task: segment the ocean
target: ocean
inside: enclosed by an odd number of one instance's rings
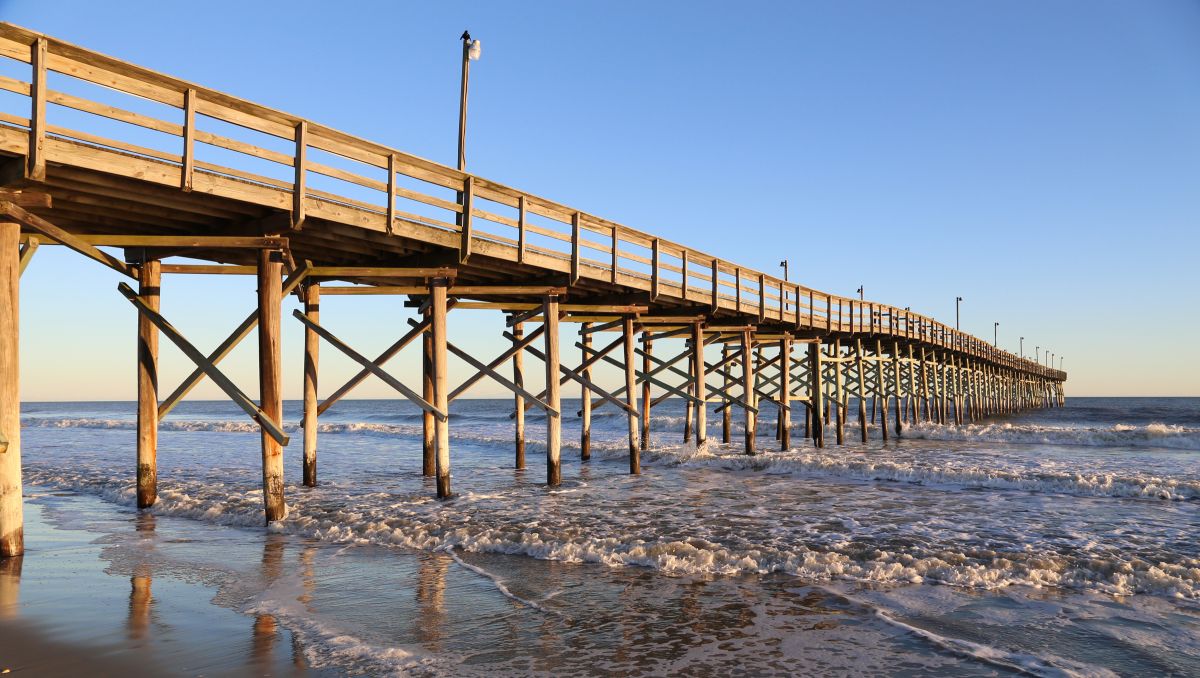
[[[627,474],[625,417],[608,405],[594,412],[592,461],[579,462],[577,400],[564,399],[563,484],[554,490],[544,486],[544,418],[529,412],[527,470],[513,470],[512,400],[460,400],[452,406],[451,447],[454,499],[437,501],[431,480],[421,477],[421,414],[406,402],[380,400],[341,402],[321,418],[318,488],[300,487],[299,402],[284,403],[294,442],[285,450],[288,518],[263,528],[259,433],[233,404],[184,402],[160,426],[159,503],[149,512],[134,511],[135,414],[134,403],[26,403],[22,406],[26,496],[40,519],[93,537],[108,575],[155,589],[154,605],[169,605],[172,582],[190,585],[245,622],[245,648],[261,648],[263,628],[287,636],[290,671],[315,674],[928,675],[1200,675],[1200,398],[1068,398],[1066,405],[960,427],[914,426],[897,439],[859,444],[853,415],[845,446],[817,449],[797,431],[789,451],[779,451],[769,407],[759,421],[759,456],[742,455],[740,417],[734,416],[733,445],[720,445],[720,416],[710,415],[707,449],[684,444],[682,403],[669,400],[653,409],[651,450],[644,452],[640,477]]]

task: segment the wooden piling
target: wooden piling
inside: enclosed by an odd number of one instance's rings
[[[436,475],[436,423],[434,414],[424,409],[422,415],[422,474],[426,477],[432,477]],[[434,378],[433,333],[431,329],[422,334],[422,397],[426,402],[433,403],[435,398]],[[427,308],[425,312],[425,319],[429,320],[431,313],[431,308]],[[521,453],[523,458],[523,448]]]
[[[881,340],[877,340],[875,350],[876,397],[875,401],[880,401],[881,406],[880,427],[882,440],[886,442],[889,438],[889,431],[887,407],[888,401],[886,378],[884,370],[884,354]]]
[[[303,383],[303,450],[302,471],[303,485],[314,488],[317,483],[317,468],[318,402],[317,398],[320,337],[312,328],[306,325],[304,346]],[[309,283],[304,288],[304,313],[315,323],[319,323],[320,287],[318,283]]]
[[[757,415],[753,408],[757,407],[756,386],[756,378],[753,349],[753,332],[746,330],[742,332],[742,360],[743,400],[749,406],[745,408],[745,435],[744,439],[745,455],[756,455],[756,441]]]
[[[863,344],[861,339],[856,339],[856,343],[855,348],[856,356],[855,360],[856,364],[858,396],[858,419],[860,426],[862,443],[868,443],[868,426],[866,418],[866,397],[864,351]]]
[[[649,379],[644,379],[642,387],[641,431],[640,450],[648,450],[650,438],[650,421],[652,404],[651,399],[651,383]],[[643,338],[642,375],[648,374],[653,367],[652,363],[653,343],[650,332],[643,332]]]
[[[526,442],[525,427],[526,423],[525,400],[521,394],[515,394],[515,428],[514,432],[515,456],[515,469],[525,469],[525,456]],[[513,382],[520,387],[524,388],[523,369],[523,350],[518,350],[512,356]],[[514,346],[520,345],[524,337],[523,323],[518,322],[513,325],[512,334]],[[590,401],[588,401],[587,418],[584,422],[590,422]]]
[[[824,392],[823,381],[823,372],[821,356],[821,346],[819,342],[809,343],[808,351],[809,366],[811,381],[810,396],[811,400],[810,415],[812,422],[812,437],[814,444],[818,448],[824,448],[823,403]]]
[[[897,437],[902,436],[904,426],[901,414],[901,401],[904,396],[902,386],[900,363],[900,351],[899,342],[893,342],[891,360],[893,371],[893,380],[895,392],[894,414],[895,422],[895,430]]]
[[[836,427],[835,431],[836,442],[839,446],[844,445],[844,427],[846,415],[845,408],[846,403],[843,388],[843,365],[840,339],[833,343],[834,356],[836,360],[832,363],[835,375],[835,385]]]
[[[547,486],[554,487],[561,484],[561,405],[559,372],[560,362],[559,335],[559,304],[558,297],[552,295],[545,298],[543,304],[543,312],[545,351],[546,389],[547,404],[552,411],[546,412],[547,430],[546,446]]]
[[[282,280],[282,256],[278,251],[260,250],[257,269],[258,277],[258,313],[260,408],[267,417],[276,422],[282,421],[281,324]],[[261,435],[263,486],[266,523],[284,519],[287,513],[284,495],[284,474],[282,445],[263,428]]]
[[[636,407],[637,402],[636,397],[635,361],[636,351],[633,318],[629,316],[625,316],[622,323],[624,340],[624,349],[625,391],[626,395],[629,451],[629,469],[631,474],[640,474],[640,459],[638,433],[638,417]]]
[[[731,408],[727,401],[722,409],[722,443],[727,444],[731,443]],[[722,345],[722,361],[725,366],[723,373],[723,388],[724,392],[728,393],[732,386],[729,374],[730,370],[729,361],[730,352],[730,346],[726,343]]]
[[[137,390],[138,398],[137,421],[137,441],[136,498],[138,509],[155,505],[157,494],[158,380],[158,330],[146,315],[138,313],[137,373]],[[157,260],[149,260],[142,263],[139,276],[139,297],[154,311],[160,311],[161,263]]]
[[[780,387],[779,396],[780,406],[779,410],[780,426],[779,438],[781,451],[787,451],[791,448],[790,437],[791,422],[790,411],[790,376],[792,339],[786,336],[779,341],[779,349]]]
[[[685,411],[683,437],[683,441],[685,444],[689,442],[692,436],[694,403],[690,400],[685,400]],[[688,370],[689,376],[694,375],[695,371],[694,358],[694,353],[688,357]],[[690,383],[685,390],[688,393],[694,396],[696,391],[694,383]],[[687,350],[691,351],[690,344]]]
[[[22,485],[19,373],[19,254],[20,226],[16,223],[0,221],[0,432],[7,440],[7,447],[0,455],[0,558],[20,556],[24,553]]]
[[[592,409],[591,392],[586,385],[581,385],[581,438],[580,442],[581,452],[581,461],[588,461],[591,457],[590,441],[591,433],[591,417]],[[590,323],[584,323],[580,324],[581,342],[583,349],[583,356],[585,361],[590,356],[591,342]],[[591,372],[590,364],[582,369],[582,375],[586,380],[591,381]],[[522,399],[518,395],[518,401]]]
[[[692,377],[695,384],[698,401],[696,405],[696,426],[695,440],[697,448],[701,448],[706,444],[707,434],[707,391],[706,382],[707,378],[704,357],[704,343],[703,326],[697,322],[693,327],[692,342],[693,358],[692,366],[694,371]]]
[[[448,281],[443,278],[432,280],[430,287],[430,328],[431,358],[433,393],[432,404],[440,411],[449,414],[449,384],[447,346],[447,291]],[[452,496],[450,481],[449,418],[442,419],[434,416],[434,425],[436,496],[440,499],[446,499]]]

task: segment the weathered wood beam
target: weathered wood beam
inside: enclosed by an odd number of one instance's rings
[[[0,559],[21,556],[24,552],[21,441],[20,400],[19,322],[20,280],[18,261],[20,228],[18,224],[0,220]]]
[[[256,275],[257,270],[255,266],[245,265],[209,265],[203,264],[199,265],[183,264],[161,264],[161,273],[166,274],[221,275]]]
[[[514,341],[512,346],[486,366],[489,370],[493,371],[502,363],[517,355],[520,355],[525,347],[537,339],[545,330],[545,326],[540,326],[527,336],[522,336],[520,341]],[[465,393],[476,383],[485,376],[491,376],[480,369],[452,391],[449,396],[449,401],[453,401]],[[545,395],[545,390],[532,398],[536,406],[543,407],[542,399]],[[416,326],[415,321],[409,320],[410,324]],[[451,351],[455,350],[447,344]],[[519,394],[522,392],[513,391]],[[517,384],[514,379],[513,384]]]
[[[366,266],[314,266],[311,276],[322,278],[375,278],[386,277],[427,278],[452,278],[458,275],[457,269],[445,267],[388,267]]]
[[[304,340],[303,387],[303,433],[302,482],[306,487],[315,487],[317,482],[318,391],[319,335],[306,326]],[[311,282],[304,287],[303,301],[304,305],[304,314],[315,322],[320,322],[320,285]]]
[[[52,198],[51,194],[42,190],[35,190],[4,188],[0,188],[0,201],[6,201],[26,209],[37,208],[47,209],[52,207]]]
[[[137,279],[136,269],[117,258],[98,249],[85,240],[66,231],[46,220],[10,202],[0,200],[0,215],[5,217],[39,233],[51,240],[62,244],[88,257],[133,279]]]
[[[19,260],[19,274],[23,274],[31,261],[39,246],[39,238],[32,236],[24,238],[24,242],[20,249]]]
[[[158,382],[158,331],[148,317],[138,313],[137,334],[137,453],[136,476],[136,501],[138,509],[153,506],[157,497]],[[139,279],[139,295],[148,308],[156,312],[160,311],[160,263],[154,259],[141,264]]]
[[[544,360],[547,389],[546,417],[547,425],[546,447],[547,483],[548,487],[555,487],[561,484],[561,418],[559,414],[561,407],[559,383],[557,377],[560,365],[559,336],[559,320],[558,297],[552,295],[545,297],[543,310],[544,322],[545,356]]]

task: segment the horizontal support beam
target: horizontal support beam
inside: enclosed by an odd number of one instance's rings
[[[24,226],[37,232],[50,240],[63,245],[133,279],[138,279],[138,272],[136,268],[105,252],[99,250],[86,240],[74,235],[10,202],[0,201],[0,215],[8,217]]]
[[[6,189],[0,188],[0,201],[6,201],[23,208],[52,208],[52,198],[50,194],[43,191],[14,189]]]
[[[420,267],[416,268],[394,267],[356,267],[334,266],[315,266],[311,275],[315,277],[331,277],[336,278],[359,277],[396,277],[419,278],[452,278],[457,276],[457,269],[445,267]]]
[[[249,265],[205,265],[171,264],[163,263],[160,267],[162,274],[191,274],[214,275],[257,275],[257,266]]]
[[[288,238],[273,236],[263,237],[237,236],[119,235],[77,235],[73,238],[95,246],[131,247],[195,248],[210,249],[287,249],[289,244]]]

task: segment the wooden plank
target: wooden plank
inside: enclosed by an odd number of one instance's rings
[[[284,237],[221,236],[151,235],[98,235],[92,234],[76,235],[66,234],[76,242],[93,246],[132,247],[194,248],[203,249],[287,249],[289,240]],[[57,243],[45,243],[70,245],[49,234],[45,234]],[[39,229],[30,224],[31,228]]]
[[[255,404],[231,381],[220,372],[215,366],[163,317],[145,305],[134,290],[125,282],[118,284],[118,289],[139,311],[147,316],[162,333],[166,336],[245,412],[262,426],[270,437],[285,446],[290,439],[280,425]]]
[[[194,151],[196,130],[195,125],[196,99],[196,90],[189,88],[185,93],[183,136],[181,187],[185,192],[190,192],[193,187],[193,181],[195,157]]]

